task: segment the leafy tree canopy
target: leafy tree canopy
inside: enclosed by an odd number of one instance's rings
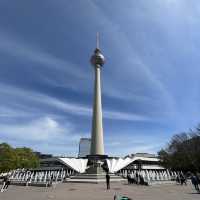
[[[160,157],[162,164],[167,168],[173,169],[175,170],[190,171],[197,172],[195,171],[200,171],[200,125],[194,130],[190,130],[189,132],[185,133],[181,133],[173,136],[166,148],[160,150],[158,153]]]
[[[5,172],[13,169],[22,168],[34,168],[39,166],[39,159],[30,148],[22,147],[24,148],[14,148],[9,145],[6,143],[1,143],[0,146],[0,172]]]

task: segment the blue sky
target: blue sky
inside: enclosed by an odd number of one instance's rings
[[[125,155],[138,152],[144,152],[155,153],[168,142],[172,135],[195,127],[200,121],[199,117],[200,109],[200,58],[199,54],[200,44],[200,2],[196,0],[139,0],[58,0],[45,0],[41,1],[27,0],[14,1],[8,0],[0,0],[0,142],[6,142],[15,146],[28,146],[38,151],[60,155],[78,155],[78,144],[80,137],[89,137],[91,129],[91,113],[93,93],[93,70],[89,60],[95,47],[95,41],[96,31],[100,32],[100,47],[107,61],[102,70],[102,94],[105,150],[108,155]]]

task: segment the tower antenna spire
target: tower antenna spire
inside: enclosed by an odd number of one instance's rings
[[[99,32],[97,32],[96,37],[96,48],[99,49]]]

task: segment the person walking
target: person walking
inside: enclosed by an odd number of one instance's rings
[[[1,190],[1,192],[3,192],[7,190],[10,183],[8,175],[4,176],[3,180],[3,184]]]
[[[200,182],[200,178],[199,173],[196,173],[196,176],[198,188],[199,188]],[[200,188],[199,191],[200,193]]]
[[[54,178],[54,175],[52,173],[50,177],[48,177],[46,185],[46,188],[48,185],[48,187],[52,186]]]
[[[7,190],[9,185],[10,185],[10,181],[8,176],[7,179],[5,186],[5,190]]]
[[[183,174],[182,172],[180,175],[180,182],[182,186],[183,184],[187,185],[187,182],[185,181],[187,181],[185,176]]]
[[[31,183],[31,177],[30,174],[26,181],[26,185],[28,188],[29,183]]]
[[[191,181],[197,192],[200,192],[199,185],[198,187],[199,183],[198,178],[196,175],[192,174],[191,179]]]
[[[137,171],[135,176],[136,178],[136,184],[139,184],[139,175]]]
[[[131,178],[129,173],[127,176],[128,184],[131,184]]]
[[[2,185],[1,192],[4,192],[4,190],[6,182],[6,176],[3,177],[3,183],[2,181],[3,184]]]
[[[50,186],[52,186],[54,178],[54,175],[52,173],[50,180]]]
[[[107,172],[106,177],[107,190],[110,189],[110,176]]]

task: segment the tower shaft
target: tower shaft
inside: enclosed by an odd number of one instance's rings
[[[92,125],[92,129],[91,148],[91,155],[104,155],[104,151],[103,134],[103,127],[102,116],[102,112],[101,93],[101,66],[100,66],[97,64],[94,68],[95,72],[95,76],[94,93],[93,112]]]

